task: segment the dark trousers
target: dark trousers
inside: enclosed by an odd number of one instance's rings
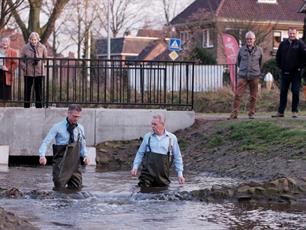
[[[295,71],[290,73],[284,72],[282,74],[280,84],[280,102],[278,112],[282,114],[283,114],[286,108],[287,102],[287,98],[288,90],[291,83],[292,101],[292,112],[298,112],[299,98],[301,80],[301,76],[300,71]]]
[[[25,103],[24,104],[24,108],[29,108],[30,106],[31,96],[32,90],[32,86],[34,83],[35,101],[35,107],[38,108],[42,108],[42,102],[43,96],[42,98],[43,88],[43,76],[34,76],[36,77],[30,76],[24,76],[24,86],[25,84],[24,93],[24,99]]]
[[[80,165],[80,158],[79,154],[80,150],[80,146],[79,142],[75,142],[68,145],[53,145],[53,174],[54,190],[63,191],[67,189],[74,190],[80,190],[82,187],[82,174],[79,167]]]
[[[146,152],[144,155],[141,173],[139,177],[139,181],[138,185],[142,188],[159,187],[165,187],[169,185],[170,183],[169,175],[170,165],[170,161],[168,156],[157,153],[151,152]]]
[[[10,100],[11,98],[11,86],[6,85],[6,75],[5,70],[4,72],[1,68],[0,71],[0,99],[5,100]]]

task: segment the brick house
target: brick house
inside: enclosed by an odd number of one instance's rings
[[[178,37],[182,39],[184,52],[190,53],[194,47],[201,47],[205,49],[215,57],[218,63],[222,64],[226,63],[226,58],[224,53],[223,34],[226,33],[232,35],[236,40],[239,46],[245,42],[244,38],[245,34],[248,30],[254,31],[257,37],[257,44],[263,48],[264,54],[264,62],[274,56],[279,44],[283,39],[288,37],[287,34],[288,27],[295,27],[298,31],[298,36],[301,38],[303,34],[303,26],[304,14],[298,12],[304,3],[304,0],[196,0],[171,21],[171,26],[175,28]]]
[[[170,61],[171,59],[169,56],[170,51],[168,50],[168,46],[169,36],[166,30],[143,29],[139,29],[136,36],[127,35],[122,37],[114,38],[111,39],[111,59],[124,60],[143,60],[166,61]],[[107,42],[106,38],[96,39],[96,54],[97,58],[106,59],[107,55]],[[182,58],[178,56],[177,60],[182,60]]]
[[[160,41],[162,36],[163,36],[162,31],[145,29],[141,29],[143,30],[139,30],[136,36],[127,35],[122,37],[114,38],[111,39],[111,59],[124,60],[133,60],[138,59],[139,54],[147,47],[153,46],[151,45],[157,43],[155,42]],[[96,54],[98,58],[106,59],[107,55],[107,41],[106,37],[101,39],[97,39],[96,44]]]

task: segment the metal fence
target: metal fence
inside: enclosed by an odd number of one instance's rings
[[[66,106],[70,103],[79,103],[86,107],[114,107],[153,108],[161,108],[186,110],[193,110],[194,94],[196,92],[216,91],[218,89],[230,84],[230,70],[234,66],[222,65],[196,65],[192,62],[172,62],[138,61],[84,59],[50,58],[44,59],[29,59],[13,58],[16,68],[13,72],[13,82],[11,88],[11,98],[0,101],[8,103],[12,106],[24,106],[24,102],[32,105],[37,102],[35,92],[35,82],[32,84],[31,97],[27,100],[25,94],[25,86],[29,75],[36,79],[39,72],[43,72],[42,83],[42,96],[41,102],[43,107],[55,106],[58,107]],[[1,61],[5,63],[12,58],[0,58],[0,66]],[[44,64],[37,66],[37,62]],[[0,96],[2,86],[0,83]],[[32,70],[36,68],[37,72]]]
[[[42,84],[42,101],[43,107],[54,106],[60,107],[65,106],[70,103],[77,103],[82,104],[87,107],[119,107],[148,108],[186,109],[193,110],[193,74],[194,62],[166,62],[132,61],[115,60],[81,59],[53,58],[31,60],[27,59],[15,58],[16,68],[13,75],[14,80],[11,89],[11,97],[6,100],[0,100],[14,106],[23,106],[25,102],[32,104],[36,102],[35,95],[35,82],[33,83],[31,93],[31,99],[26,100],[25,87],[28,77],[31,76],[34,78],[40,76],[32,68],[36,68],[38,72],[43,71]],[[35,62],[42,62],[45,64],[33,66]],[[186,88],[185,81],[189,84]],[[176,69],[178,65],[180,70]],[[165,73],[168,68],[169,72]]]

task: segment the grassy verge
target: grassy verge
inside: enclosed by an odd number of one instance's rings
[[[207,140],[206,144],[207,148],[213,148],[228,144],[233,144],[235,147],[235,151],[239,152],[246,151],[250,151],[260,153],[267,153],[271,151],[271,148],[278,146],[281,148],[291,148],[293,152],[301,150],[305,147],[306,141],[306,126],[305,121],[299,120],[278,120],[260,121],[256,120],[252,121],[221,122],[216,125],[215,130],[205,139]]]

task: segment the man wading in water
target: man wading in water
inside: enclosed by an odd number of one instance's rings
[[[171,157],[173,159],[178,177],[179,184],[184,184],[185,180],[183,176],[183,163],[181,154],[177,139],[175,135],[169,132],[165,128],[165,119],[160,115],[154,115],[151,124],[153,132],[145,134],[144,138],[137,152],[133,165],[131,172],[131,176],[136,176],[139,167],[142,161],[142,168],[138,184],[142,191],[151,191],[147,188],[159,187],[166,188],[170,184],[169,173],[170,168],[171,164]]]
[[[71,104],[68,108],[68,115],[66,119],[54,125],[49,131],[42,143],[39,149],[40,158],[38,162],[42,165],[46,165],[47,161],[45,155],[52,140],[55,139],[56,144],[53,145],[53,174],[54,190],[59,191],[73,190],[74,191],[80,190],[82,186],[82,175],[79,168],[82,158],[85,165],[89,164],[89,160],[87,154],[86,144],[84,130],[83,126],[77,123],[80,118],[82,109],[79,105]]]

